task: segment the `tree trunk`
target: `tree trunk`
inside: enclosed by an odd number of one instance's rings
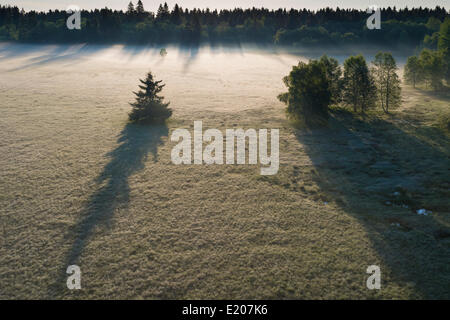
[[[386,106],[385,113],[388,113],[389,111],[389,93],[390,95],[389,89],[390,84],[389,79],[390,81],[390,76],[389,74],[387,78],[386,89]]]

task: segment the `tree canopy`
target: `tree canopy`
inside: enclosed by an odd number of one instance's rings
[[[380,104],[383,110],[388,113],[391,108],[399,106],[401,98],[400,80],[397,74],[397,69],[396,61],[390,52],[380,52],[377,53],[373,62],[372,63],[373,67],[372,72],[378,90],[377,91]]]
[[[277,97],[287,105],[287,113],[288,117],[294,120],[300,120],[308,123],[312,123],[322,119],[328,118],[328,107],[331,101],[332,94],[330,89],[331,83],[327,75],[327,70],[325,65],[321,62],[317,60],[312,60],[308,63],[300,62],[294,67],[288,76],[284,77],[283,81],[289,91],[281,94]]]
[[[363,55],[352,56],[345,60],[344,64],[343,89],[343,100],[345,104],[352,106],[355,113],[359,107],[362,113],[363,112],[370,108],[375,106],[376,94],[376,88],[374,79],[370,72],[365,59]]]

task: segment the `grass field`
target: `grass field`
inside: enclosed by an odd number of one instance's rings
[[[159,57],[159,50],[132,47],[34,46],[1,44],[0,52],[0,299],[52,299],[123,298],[142,299],[183,298],[283,299],[450,298],[450,139],[443,119],[448,119],[450,97],[444,94],[437,95],[423,89],[403,88],[403,106],[388,116],[373,112],[363,117],[338,108],[333,109],[329,127],[322,129],[296,129],[286,121],[283,106],[275,97],[284,90],[281,79],[303,55],[240,49],[226,50],[176,50],[169,47],[167,57]],[[193,129],[193,120],[202,120],[204,128],[280,128],[280,170],[276,176],[260,176],[259,166],[241,165],[173,165],[169,154],[175,144],[168,139],[175,128]],[[147,127],[127,124],[127,113],[138,83],[149,69],[167,84],[164,94],[171,103],[174,115],[167,125]],[[66,288],[66,267],[71,264],[79,265],[82,272],[82,290],[72,292]],[[366,268],[370,265],[381,266],[382,289],[373,291],[366,289]],[[433,211],[429,216],[418,215],[415,211],[422,208]]]

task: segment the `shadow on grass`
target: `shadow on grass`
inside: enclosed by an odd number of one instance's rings
[[[195,61],[198,57],[200,46],[198,43],[193,43],[193,44],[187,47],[182,47],[181,46],[180,51],[184,57],[183,69],[183,73],[187,73],[188,72],[190,67]]]
[[[81,255],[89,239],[94,232],[95,228],[100,225],[108,225],[111,221],[117,208],[127,208],[129,200],[130,190],[128,178],[138,171],[144,168],[145,162],[149,153],[152,155],[154,162],[158,161],[157,154],[159,145],[163,143],[161,138],[168,135],[168,129],[166,125],[156,125],[148,126],[133,124],[127,124],[122,131],[118,140],[118,147],[107,155],[111,159],[97,179],[96,182],[102,185],[97,192],[90,197],[85,209],[81,215],[82,217],[75,227],[76,236],[74,241],[64,260],[58,281],[50,289],[49,295],[53,298],[58,297],[63,291],[67,289],[65,285],[67,276],[66,269],[69,265],[78,264]]]
[[[95,46],[91,46],[84,44],[76,45],[71,46],[65,45],[60,45],[49,51],[42,52],[37,56],[24,61],[20,66],[7,70],[7,72],[14,72],[36,68],[59,62],[71,62],[72,64],[86,58],[98,54],[107,48],[105,47]],[[32,53],[31,49],[27,51],[20,51],[25,50],[20,47],[13,46],[10,51],[10,55],[3,58],[4,59],[23,55],[25,56],[30,53]],[[37,50],[43,47],[36,46]]]
[[[333,112],[328,129],[297,130],[296,135],[314,164],[316,173],[314,179],[326,199],[335,203],[347,213],[356,218],[365,228],[372,244],[382,261],[361,261],[362,270],[372,264],[381,263],[389,269],[388,278],[409,287],[414,294],[411,298],[450,298],[450,220],[445,218],[450,212],[449,196],[450,166],[450,149],[433,146],[414,136],[410,131],[379,118],[371,117],[362,120],[343,110]],[[416,214],[418,208],[425,208],[434,212],[428,217]],[[389,282],[382,284],[388,286]]]
[[[434,99],[438,99],[446,101],[450,101],[450,87],[445,85],[439,90],[426,89],[422,88],[416,87],[416,91],[417,90],[422,94],[429,97]]]

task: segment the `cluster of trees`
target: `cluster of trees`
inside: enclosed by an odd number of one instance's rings
[[[289,75],[282,79],[289,91],[279,95],[278,99],[287,105],[287,114],[290,119],[313,123],[328,119],[329,106],[341,104],[351,106],[355,112],[359,111],[363,113],[370,108],[374,108],[378,105],[387,113],[393,108],[399,105],[401,92],[400,85],[400,80],[397,74],[396,62],[391,53],[385,52],[378,52],[370,68],[363,55],[353,56],[346,59],[342,68],[336,59],[324,55],[318,60],[311,60],[307,63],[301,62],[293,68]]]
[[[435,39],[436,23],[444,20],[448,13],[445,9],[439,6],[433,9],[423,8],[399,9],[389,7],[382,9],[381,16],[383,21],[381,30],[367,30],[366,21],[369,15],[364,10],[332,8],[327,8],[316,11],[291,9],[270,10],[262,8],[224,10],[196,9],[184,9],[177,5],[170,9],[166,3],[160,6],[156,13],[146,11],[140,0],[135,5],[131,1],[126,11],[111,10],[107,8],[81,12],[82,20],[82,30],[68,30],[66,26],[67,12],[57,10],[45,12],[25,12],[17,7],[0,6],[0,40],[36,42],[131,42],[135,43],[200,42],[247,42],[274,43],[284,45],[329,45],[369,43],[375,45],[399,45],[418,46],[425,37]]]
[[[430,87],[434,90],[441,90],[444,86],[444,79],[449,85],[450,81],[450,18],[446,18],[444,22],[436,26],[440,30],[432,35],[436,40],[436,48],[424,48],[418,56],[412,56],[408,58],[405,67],[404,78],[405,82],[415,86],[419,84],[425,84],[426,87]]]

